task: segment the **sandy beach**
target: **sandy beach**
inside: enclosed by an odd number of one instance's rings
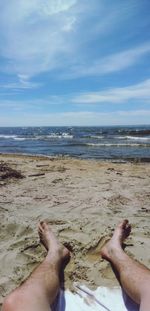
[[[100,249],[111,234],[115,225],[121,220],[125,218],[129,219],[133,227],[131,236],[127,241],[126,251],[133,257],[150,267],[149,245],[150,229],[149,205],[150,193],[150,163],[118,163],[58,157],[52,158],[17,155],[0,155],[0,163],[20,172],[24,178],[15,177],[11,174],[7,176],[2,171],[0,177],[0,217],[1,221],[0,234],[0,260],[1,264],[0,275],[0,303],[2,304],[3,298],[13,289],[20,284],[43,259],[45,253],[44,248],[40,245],[37,230],[38,221],[45,219],[59,237],[60,241],[69,247],[72,252],[72,258],[66,269],[65,275],[66,287],[71,288],[74,281],[78,281],[90,287],[95,287],[103,285],[114,286],[117,282],[109,264],[100,258]]]

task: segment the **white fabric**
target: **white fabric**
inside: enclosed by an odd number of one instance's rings
[[[68,290],[64,291],[66,292],[61,291],[57,300],[52,308],[52,311],[139,311],[139,307],[124,293],[123,294],[122,289],[117,287],[113,288],[103,287],[99,287],[94,291],[90,290],[86,287],[82,285],[76,284],[74,293],[73,293]]]

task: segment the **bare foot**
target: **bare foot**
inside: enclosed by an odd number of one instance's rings
[[[70,257],[70,253],[68,249],[59,243],[58,239],[56,237],[52,231],[48,226],[46,222],[42,221],[39,223],[38,230],[38,231],[41,243],[42,243],[48,252],[49,255],[52,256],[59,256],[60,259],[66,259]]]
[[[116,251],[123,247],[122,246],[122,245],[124,241],[129,235],[131,231],[131,226],[128,221],[129,220],[125,220],[121,222],[116,228],[111,239],[105,244],[101,251],[101,254],[102,258],[106,259],[106,260],[110,261],[112,252],[115,250]]]

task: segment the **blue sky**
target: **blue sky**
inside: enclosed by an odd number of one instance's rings
[[[150,124],[150,20],[149,16],[150,8],[150,0],[91,0],[19,0],[4,1],[0,0],[0,122],[0,126],[22,126],[85,125],[107,125]]]

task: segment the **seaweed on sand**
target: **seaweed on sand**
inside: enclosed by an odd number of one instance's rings
[[[21,172],[12,168],[6,163],[5,164],[2,160],[2,162],[0,162],[0,180],[13,179],[13,178],[16,179],[20,179],[24,178],[24,177]]]

